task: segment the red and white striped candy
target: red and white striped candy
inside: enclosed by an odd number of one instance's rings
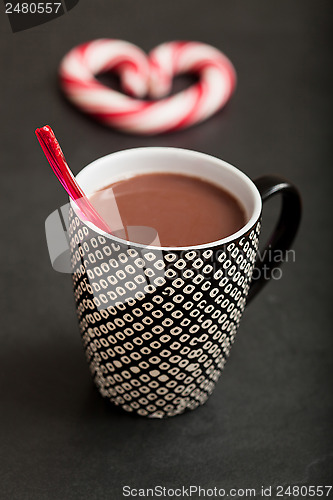
[[[155,134],[182,129],[204,120],[222,108],[231,96],[236,84],[236,76],[234,68],[229,59],[217,49],[209,45],[197,42],[169,42],[158,46],[147,55],[135,45],[121,40],[101,39],[83,44],[71,50],[63,59],[60,66],[60,80],[62,88],[69,100],[82,110],[105,124],[127,132],[139,134]],[[199,77],[199,82],[172,96],[164,97],[170,92],[174,75],[195,72]],[[123,94],[100,83],[94,76],[109,71],[117,72],[123,89],[128,95]]]

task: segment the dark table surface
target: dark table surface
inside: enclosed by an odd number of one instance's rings
[[[140,0],[83,0],[69,13],[47,24],[13,34],[5,14],[1,12],[1,204],[2,237],[1,254],[0,443],[0,497],[6,499],[122,499],[122,487],[145,488],[160,485],[171,488],[193,485],[209,488],[256,488],[258,497],[261,486],[332,484],[332,273],[332,152],[330,138],[332,130],[331,1],[282,0],[278,2],[259,1],[187,0],[172,1]],[[283,279],[270,283],[245,312],[231,356],[216,389],[206,405],[182,416],[160,421],[132,417],[106,403],[92,385],[77,326],[70,276],[54,272],[50,264],[44,234],[44,221],[50,213],[68,200],[45,162],[33,131],[47,122],[53,126],[75,173],[93,160],[108,153],[130,147],[163,145],[194,149],[226,159],[253,178],[266,173],[278,173],[290,179],[301,189],[305,212],[295,247],[295,261],[283,265]],[[74,45],[100,36],[129,40],[147,50],[168,39],[197,39],[222,49],[233,61],[238,74],[238,90],[224,110],[205,123],[182,132],[150,138],[125,135],[100,126],[71,107],[58,92],[56,76],[59,59]],[[273,224],[278,207],[272,203],[264,217],[265,231]]]

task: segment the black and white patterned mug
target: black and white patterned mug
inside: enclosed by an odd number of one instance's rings
[[[233,235],[215,242],[191,247],[173,248],[138,244],[104,233],[78,215],[77,209],[73,204],[70,210],[69,229],[74,288],[80,329],[86,354],[93,378],[101,394],[125,410],[144,416],[159,418],[180,414],[189,409],[193,410],[205,402],[213,390],[229,354],[245,305],[269,279],[278,264],[270,259],[273,250],[285,253],[290,246],[298,228],[301,212],[300,197],[295,187],[280,177],[267,176],[253,182],[241,171],[221,160],[202,153],[174,148],[139,148],[115,153],[97,160],[83,169],[76,177],[87,195],[116,181],[138,174],[153,172],[174,172],[200,177],[221,186],[240,200],[246,211],[246,224]],[[269,243],[271,250],[263,260],[256,262],[259,239],[262,202],[276,193],[282,194],[281,214]],[[250,282],[255,265],[257,278]]]

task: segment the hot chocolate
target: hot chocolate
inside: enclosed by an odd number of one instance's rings
[[[115,197],[122,222],[125,227],[134,226],[147,226],[153,228],[157,231],[161,246],[170,247],[180,247],[198,245],[216,241],[235,233],[246,224],[245,212],[241,204],[234,196],[217,185],[200,178],[174,173],[150,173],[136,176],[113,183],[94,193],[90,199],[96,209],[112,229],[114,225],[115,216],[111,201]],[[140,240],[140,232],[136,232],[136,243],[147,243]]]

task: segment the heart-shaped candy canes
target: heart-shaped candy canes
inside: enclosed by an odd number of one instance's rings
[[[152,50],[148,56],[135,45],[122,40],[100,39],[80,45],[69,52],[62,61],[60,67],[60,78],[61,86],[68,99],[79,108],[101,122],[126,132],[138,134],[156,134],[185,128],[206,119],[223,107],[230,97],[235,87],[236,75],[233,65],[225,55],[215,48],[204,43],[175,41],[162,44]],[[172,96],[164,97],[170,92],[174,75],[195,72],[199,77],[199,82]],[[94,76],[110,71],[116,72],[119,76],[122,88],[128,95],[123,94],[100,83]]]

